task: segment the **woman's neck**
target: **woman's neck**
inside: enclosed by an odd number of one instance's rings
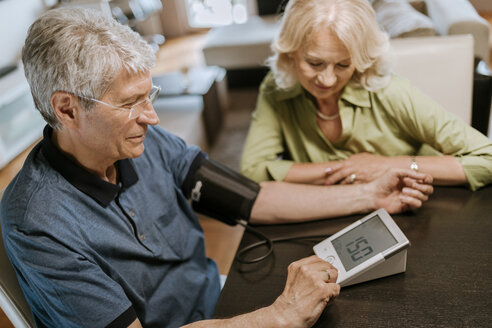
[[[340,95],[333,96],[328,98],[319,98],[312,96],[314,95],[309,94],[309,96],[315,105],[318,111],[328,116],[334,115],[338,113],[338,100]]]

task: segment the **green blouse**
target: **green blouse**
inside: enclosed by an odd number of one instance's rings
[[[360,88],[346,86],[338,102],[343,131],[339,139],[334,144],[326,139],[317,124],[315,111],[316,107],[300,84],[287,91],[278,89],[270,72],[261,85],[256,109],[253,116],[242,157],[241,173],[256,181],[283,180],[293,163],[333,161],[347,159],[351,154],[366,152],[386,156],[411,155],[424,154],[421,149],[432,149],[434,154],[444,154],[453,155],[461,164],[473,191],[492,182],[492,142],[485,136],[442,108],[438,103],[422,93],[401,77],[393,76],[388,86],[375,92]]]

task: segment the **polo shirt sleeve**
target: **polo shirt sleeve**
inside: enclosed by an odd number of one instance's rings
[[[7,253],[16,271],[21,286],[34,315],[39,323],[43,326],[66,327],[126,327],[137,318],[131,304],[120,285],[106,275],[101,268],[77,252],[76,248],[57,238],[57,234],[44,231],[22,231],[15,227],[8,228],[8,233],[4,233],[4,242]]]
[[[156,142],[147,144],[152,149],[146,149],[152,154],[151,158],[155,159],[157,154],[159,155],[167,170],[170,170],[175,183],[179,188],[183,188],[187,175],[192,168],[192,164],[197,156],[205,156],[204,152],[201,152],[200,148],[194,145],[187,145],[181,138],[157,126],[149,127],[148,136],[152,138],[156,138]]]
[[[492,142],[485,136],[445,109],[435,101],[403,79],[394,77],[391,86],[380,98],[382,102],[388,109],[392,119],[396,120],[399,127],[408,137],[421,143],[426,144],[443,154],[454,156],[461,164],[463,168],[471,189],[475,190],[492,182]]]
[[[242,155],[241,164],[241,173],[253,180],[257,182],[272,180],[283,181],[294,161],[279,159],[279,156],[286,151],[284,144],[282,129],[275,106],[276,103],[272,94],[267,90],[264,82],[260,90],[255,112],[254,112]]]

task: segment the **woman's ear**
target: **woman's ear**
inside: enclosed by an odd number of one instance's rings
[[[51,96],[51,105],[56,116],[59,121],[64,127],[71,128],[76,127],[78,124],[79,114],[82,109],[75,95],[66,92],[60,91],[55,91]]]

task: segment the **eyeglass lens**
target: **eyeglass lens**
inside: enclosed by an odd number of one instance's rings
[[[160,91],[160,87],[156,87],[154,86],[150,92],[148,97],[146,99],[139,103],[134,105],[131,109],[129,114],[129,118],[131,119],[135,118],[141,114],[145,109],[148,105],[153,103],[157,97]]]

